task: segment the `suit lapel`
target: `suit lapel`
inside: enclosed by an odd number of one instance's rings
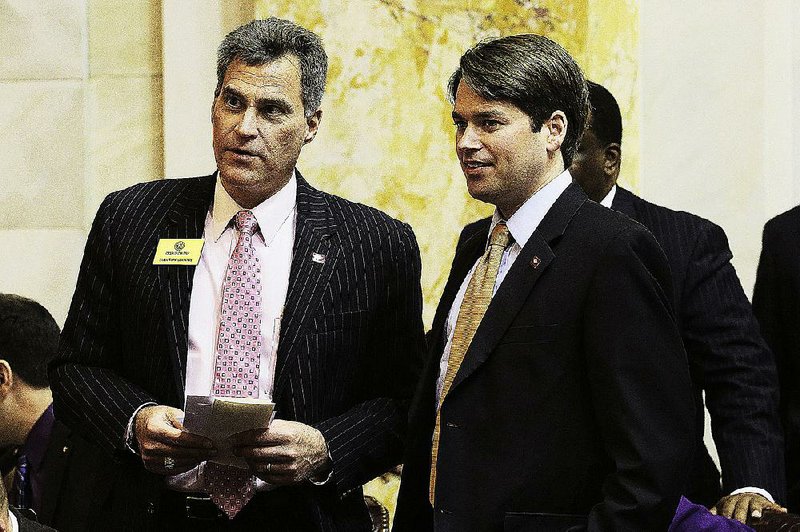
[[[429,345],[433,352],[440,356],[445,340],[445,324],[456,296],[468,273],[478,259],[485,251],[489,227],[492,219],[488,218],[474,224],[473,231],[464,238],[457,247],[450,274],[444,289],[433,320]]]
[[[430,431],[434,421],[434,414],[431,406],[435,401],[436,384],[439,374],[439,367],[446,339],[445,324],[456,296],[464,280],[472,267],[485,250],[491,218],[487,218],[476,223],[471,227],[472,231],[459,241],[449,276],[436,311],[431,329],[426,337],[428,357],[419,388],[420,393],[416,394],[409,410],[409,417],[414,420],[409,429],[409,434],[414,433],[420,438],[426,439],[430,445]]]
[[[297,360],[297,352],[296,345],[301,332],[315,314],[323,297],[322,297],[341,254],[341,246],[336,232],[337,224],[324,193],[311,187],[298,172],[297,214],[293,255],[289,279],[289,285],[280,330],[273,397],[279,398],[289,374],[288,370]]]
[[[485,315],[479,326],[451,387],[451,392],[485,362],[501,339],[524,303],[535,285],[555,257],[552,248],[558,238],[563,234],[576,212],[587,199],[577,184],[571,184],[556,201],[523,248],[492,299]]]
[[[188,328],[190,299],[195,266],[158,266],[158,276],[161,287],[162,301],[171,362],[179,401],[183,401],[188,344]],[[198,179],[188,180],[186,186],[178,192],[178,196],[167,213],[159,238],[171,239],[186,238],[202,238],[206,215],[212,201],[215,179],[213,175]]]

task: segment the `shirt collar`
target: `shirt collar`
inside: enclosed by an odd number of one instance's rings
[[[254,213],[259,226],[259,230],[265,242],[269,243],[282,224],[295,208],[297,196],[297,184],[296,175],[293,170],[291,178],[280,190],[250,210]],[[216,243],[229,225],[232,218],[243,208],[228,194],[221,182],[219,175],[217,173],[213,204],[211,209],[212,227],[212,237]]]
[[[19,525],[15,514],[10,509],[7,511],[8,515],[9,524],[10,528],[10,532],[18,532],[19,530]]]
[[[617,185],[615,184],[604,198],[601,200],[600,205],[605,206],[603,207],[611,208],[617,189]]]
[[[516,243],[521,247],[525,245],[544,217],[558,198],[569,186],[573,182],[570,173],[566,170],[535,193],[506,221],[511,235]],[[489,233],[493,230],[495,225],[502,220],[501,214],[495,209]]]
[[[50,404],[33,426],[27,435],[26,440],[19,452],[25,455],[29,464],[34,470],[38,470],[43,460],[44,456],[52,431],[54,423],[53,406]]]

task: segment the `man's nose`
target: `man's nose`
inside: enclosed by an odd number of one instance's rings
[[[472,125],[467,125],[461,133],[457,135],[456,146],[458,151],[471,150],[479,150],[482,146],[478,133]]]
[[[236,132],[240,135],[250,137],[256,136],[259,134],[258,125],[258,119],[255,108],[248,107],[241,116],[241,117],[236,126]]]

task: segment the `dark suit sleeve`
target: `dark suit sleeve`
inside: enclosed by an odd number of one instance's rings
[[[694,443],[694,409],[686,357],[671,309],[671,279],[665,257],[652,236],[638,225],[625,230],[606,249],[592,281],[585,307],[584,339],[589,380],[598,425],[613,471],[603,482],[604,501],[593,507],[589,517],[589,530],[665,530],[672,519],[684,485]]]
[[[780,413],[786,440],[786,473],[789,491],[788,501],[793,512],[800,504],[800,419],[800,384],[798,366],[800,362],[800,332],[797,327],[800,306],[797,299],[797,286],[792,278],[793,272],[798,272],[797,257],[786,257],[796,249],[790,242],[785,242],[782,233],[775,220],[771,220],[764,228],[762,248],[753,295],[753,308],[761,327],[764,337],[774,352],[780,386]]]
[[[361,369],[361,395],[364,400],[341,415],[316,425],[325,437],[333,463],[333,479],[338,494],[344,494],[388,470],[401,461],[407,421],[408,405],[416,383],[421,365],[424,347],[423,325],[421,317],[422,299],[420,282],[421,268],[419,248],[410,227],[404,225],[389,235],[375,260],[384,265],[386,277],[383,296],[372,322],[367,357]]]
[[[680,310],[684,342],[694,364],[698,364],[712,425],[713,435],[720,459],[725,493],[747,486],[765,488],[778,502],[785,499],[785,483],[783,472],[783,442],[777,413],[778,387],[773,355],[762,338],[750,305],[730,261],[732,257],[725,234],[719,226],[708,223],[699,235],[688,266]]]
[[[88,440],[111,452],[124,449],[124,437],[128,421],[138,406],[154,399],[140,388],[119,377],[117,372],[119,361],[117,341],[113,332],[118,325],[114,322],[115,292],[113,213],[114,193],[104,200],[93,223],[86,246],[70,310],[62,332],[59,353],[51,363],[49,375],[54,401],[54,410],[57,418],[69,426],[78,427]]]

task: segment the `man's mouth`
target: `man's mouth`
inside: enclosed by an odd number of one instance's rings
[[[467,169],[475,169],[487,167],[491,166],[491,163],[483,161],[473,160],[464,160],[462,164]]]
[[[258,154],[255,153],[244,149],[236,148],[229,148],[231,149],[227,150],[235,155],[246,157],[258,157]]]

